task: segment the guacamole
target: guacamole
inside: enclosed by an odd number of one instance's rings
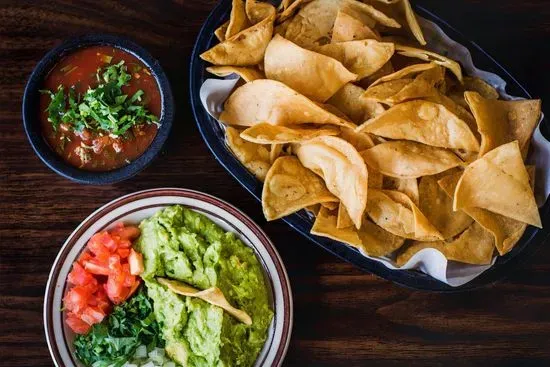
[[[203,215],[180,206],[171,206],[140,223],[141,235],[136,248],[143,254],[145,269],[141,275],[145,282],[148,294],[154,303],[154,313],[161,326],[166,343],[166,351],[173,360],[184,366],[251,366],[255,361],[266,339],[273,314],[269,306],[268,292],[263,275],[261,266],[252,249],[243,244],[234,234],[225,231]],[[165,277],[181,281],[201,290],[215,286],[220,288],[231,305],[245,311],[251,316],[253,323],[249,326],[240,322],[221,309],[202,300],[178,295],[158,283],[154,277]]]

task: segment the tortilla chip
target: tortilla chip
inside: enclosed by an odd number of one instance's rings
[[[303,165],[323,177],[328,188],[345,206],[350,217],[358,229],[360,227],[367,200],[368,176],[368,172],[365,163],[357,151],[351,144],[340,138],[331,136],[322,136],[301,144],[295,148],[295,152]]]
[[[379,84],[373,87],[369,87],[363,96],[368,99],[389,105],[391,105],[409,100],[430,97],[438,94],[437,86],[444,82],[444,68],[438,66],[419,73],[414,79],[398,79]]]
[[[453,211],[453,201],[438,184],[438,175],[422,177],[418,186],[419,196],[419,208],[434,226],[442,235],[444,239],[449,239],[461,233],[473,223],[473,219],[468,215],[461,211]],[[459,175],[463,172],[459,170]]]
[[[376,189],[380,189],[379,190],[383,188],[384,177],[381,172],[380,172],[376,170],[365,162],[366,163],[369,174],[368,188]]]
[[[279,157],[268,172],[263,186],[262,197],[262,205],[265,218],[269,221],[277,219],[298,211],[306,207],[323,202],[337,202],[338,200],[326,187],[322,179],[317,175],[303,166],[297,158],[293,156]]]
[[[426,41],[421,28],[416,17],[416,15],[413,10],[409,0],[401,0],[401,4],[403,5],[406,19],[409,28],[411,32],[421,45],[426,45]]]
[[[227,31],[229,24],[230,21],[228,20],[219,27],[214,31],[214,34],[219,41],[222,42],[226,39],[225,35]]]
[[[274,34],[277,34],[285,38],[286,38],[286,31],[292,19],[287,19],[287,20],[275,26],[274,30]]]
[[[362,96],[367,100],[385,104],[390,106],[394,104],[403,102],[409,99],[421,98],[429,96],[432,92],[432,88],[427,83],[423,82],[422,89],[415,88],[416,95],[410,95],[407,93],[399,93],[404,89],[415,81],[407,78],[408,79],[400,79],[387,82],[368,88]]]
[[[383,181],[382,188],[386,190],[399,191],[406,195],[412,200],[415,205],[419,206],[419,187],[417,178],[403,179],[386,176],[382,176]],[[369,170],[369,179],[371,175],[371,170]]]
[[[347,122],[344,126],[355,128],[356,128],[356,125],[350,121],[348,116],[344,114],[344,113],[334,106],[330,104],[326,103],[317,103],[318,105],[327,111],[339,117]]]
[[[340,229],[350,227],[354,225],[354,224],[346,210],[344,205],[340,202],[338,209],[337,222],[337,228]]]
[[[411,210],[413,214],[415,234],[416,239],[430,240],[443,239],[442,235],[439,232],[429,221],[409,196],[401,192],[397,191],[385,190],[384,193],[397,203],[404,205]],[[400,217],[407,217],[402,210],[400,213]]]
[[[478,152],[473,152],[457,149],[451,149],[452,152],[459,157],[466,163],[468,164],[474,161],[478,158]]]
[[[341,229],[337,228],[337,215],[322,207],[317,216],[311,231],[312,234],[329,238],[338,241],[343,242],[360,250],[361,252],[370,256],[385,256],[400,248],[404,244],[404,239],[394,235],[384,230],[366,219],[364,219],[361,228],[358,230],[352,226]]]
[[[282,0],[279,5],[277,9],[278,11],[282,11],[288,9],[289,7],[295,0]]]
[[[518,140],[524,158],[526,155],[531,137],[540,119],[541,113],[541,100],[535,100],[502,101],[483,98],[479,93],[473,92],[465,92],[465,98],[476,120],[481,137],[481,143],[480,156],[481,156],[501,145]]]
[[[426,242],[414,242],[398,255],[397,260],[397,265],[402,266],[406,264],[412,256],[422,249],[429,248],[434,248],[440,251],[447,259],[470,264],[483,265],[490,264],[491,262],[494,250],[493,241],[491,234],[478,224],[474,222],[469,228],[456,238],[448,241]]]
[[[385,65],[369,77],[363,79],[358,82],[359,85],[364,88],[368,88],[375,81],[383,77],[391,74],[394,72],[394,68],[392,62],[388,61]]]
[[[412,35],[421,45],[425,45],[426,43],[424,36],[414,12],[409,1],[410,0],[363,0],[372,5],[398,21],[399,23],[403,25],[402,29],[398,30],[398,34],[405,34],[409,37]],[[388,30],[390,34],[395,34],[397,30]]]
[[[265,71],[267,78],[280,81],[296,91],[315,101],[324,102],[337,92],[341,87],[348,83],[357,79],[357,75],[349,71],[338,61],[330,57],[302,48],[276,34],[267,47],[264,60]]]
[[[298,9],[298,8],[311,0],[294,0],[291,2],[287,2],[286,7],[284,4],[280,4],[283,6],[283,11],[280,12],[277,16],[277,23],[281,23],[287,20],[293,16]]]
[[[338,12],[342,9],[348,14],[360,20],[365,15],[379,23],[394,27],[400,27],[398,23],[373,7],[354,0],[313,0],[301,8],[291,20],[286,29],[285,37],[300,46],[309,49],[331,42],[331,35]]]
[[[255,25],[240,32],[218,44],[200,55],[202,59],[215,65],[247,66],[259,64],[263,59],[266,48],[272,37],[273,31],[273,17],[269,17],[260,22]]]
[[[479,144],[475,136],[465,122],[442,105],[422,100],[414,100],[393,106],[383,114],[357,127],[357,132],[367,132],[384,137],[394,139],[407,139],[438,147],[458,149],[463,149],[469,151],[479,151]]]
[[[340,136],[342,138],[351,144],[355,147],[357,151],[361,151],[372,147],[375,145],[371,137],[367,134],[356,133],[353,129],[347,128],[342,128]],[[368,188],[381,189],[383,181],[383,175],[379,172],[371,167],[365,162],[367,167],[368,175]]]
[[[476,138],[479,143],[481,136],[478,131],[478,127],[476,122],[473,116],[470,112],[450,98],[443,94],[439,92],[431,96],[424,98],[427,101],[440,104],[444,106],[448,110],[466,123]]]
[[[409,141],[390,141],[361,152],[361,155],[367,163],[370,166],[387,176],[399,178],[416,178],[424,176],[436,174],[461,165],[462,161],[455,155],[446,149],[434,147]]]
[[[308,3],[303,7],[296,14],[289,22],[286,28],[285,37],[295,43],[302,47],[309,49],[320,44],[324,44],[330,42],[330,37],[336,16],[342,1],[326,0],[315,0]]]
[[[441,235],[409,197],[401,192],[388,190],[378,190],[370,189],[368,195],[367,214],[378,226],[395,235],[406,238],[414,239],[431,240],[442,239]]]
[[[351,123],[327,111],[306,97],[298,93],[279,81],[263,79],[247,83],[235,90],[226,101],[224,105],[224,110],[219,117],[219,121],[231,125],[251,126],[261,122],[266,122],[276,125],[291,125],[303,123],[322,124],[328,124],[346,126]]]
[[[412,210],[404,204],[395,201],[384,193],[382,190],[369,190],[367,208],[367,213],[370,219],[376,224],[385,230],[395,235],[406,238],[415,238],[415,224]]]
[[[380,35],[374,30],[360,20],[339,10],[336,17],[332,34],[331,43],[343,42],[348,41],[370,39],[374,39],[380,41]]]
[[[264,146],[243,140],[239,135],[239,131],[231,127],[226,127],[226,140],[229,147],[237,159],[251,172],[261,181],[263,182],[271,165],[270,158],[270,154],[267,148]]]
[[[354,129],[346,127],[340,127],[340,137],[350,143],[358,152],[367,149],[374,147],[375,145],[371,138],[368,134],[364,133],[357,133]]]
[[[252,318],[243,310],[238,309],[234,307],[228,302],[223,293],[219,288],[213,287],[203,290],[196,289],[182,282],[159,277],[155,279],[161,284],[165,286],[171,291],[180,295],[202,299],[204,301],[213,305],[221,308],[229,314],[241,322],[247,325],[252,325]]]
[[[495,245],[500,255],[502,256],[511,251],[522,236],[528,224],[526,224],[504,216],[489,211],[485,209],[477,208],[463,208],[462,211],[467,214],[488,231],[492,233],[495,241]],[[454,193],[459,180],[463,172],[458,172],[441,178],[438,182],[439,185],[452,200]],[[534,167],[530,166],[530,177],[531,189],[534,185]]]
[[[376,24],[391,28],[401,28],[401,24],[383,12],[380,11],[371,5],[362,2],[351,0],[343,0],[341,3],[341,10],[346,13],[362,21],[366,24],[372,27]],[[374,23],[368,23],[367,19],[372,19]],[[369,17],[365,20],[364,16]]]
[[[339,202],[324,202],[320,204],[321,206],[331,211],[336,210],[339,206]]]
[[[288,127],[277,125],[272,125],[268,123],[260,123],[250,127],[243,131],[240,135],[242,139],[258,144],[274,144],[297,143],[309,140],[319,136],[330,135],[337,135],[341,132],[336,128],[330,126],[319,128],[308,128]]]
[[[352,83],[348,83],[335,93],[327,102],[340,110],[354,122],[357,123],[361,123],[369,119],[377,116],[381,114],[386,110],[384,108],[380,103],[363,98],[364,89]]]
[[[247,17],[245,9],[245,4],[243,0],[232,0],[232,8],[229,22],[228,27],[225,34],[225,38],[228,39],[242,31],[247,28],[251,25]]]
[[[518,142],[514,141],[496,148],[467,166],[457,185],[454,195],[453,210],[473,207],[486,209],[490,211],[537,227],[542,228],[541,220],[532,189],[529,183],[529,177],[522,158]]]
[[[228,76],[232,74],[236,74],[247,82],[259,79],[265,79],[265,75],[257,69],[253,67],[245,67],[223,66],[211,66],[206,68],[207,71],[217,76],[224,77]]]
[[[270,161],[272,165],[278,157],[279,158],[283,153],[283,150],[284,144],[271,144],[270,157]]]
[[[357,74],[359,79],[367,77],[373,74],[385,65],[390,59],[394,52],[394,45],[391,43],[385,43],[377,41],[373,39],[359,40],[335,43],[328,44],[314,48],[315,51],[338,60],[349,70],[353,73]]]
[[[267,2],[254,0],[246,0],[245,4],[245,8],[246,14],[248,18],[252,24],[256,24],[265,19],[269,17],[275,16],[276,12],[275,7],[271,4]]]
[[[425,61],[429,61],[445,67],[451,71],[457,78],[461,83],[463,79],[462,71],[461,67],[459,63],[449,58],[430,51],[425,50],[407,46],[395,44],[395,51],[403,56],[417,58]]]
[[[462,85],[457,86],[463,96],[465,91],[471,91],[476,92],[486,99],[490,99],[495,100],[499,99],[499,94],[497,90],[491,85],[482,79],[477,77],[471,77],[465,76]]]
[[[309,206],[303,209],[307,211],[307,212],[315,217],[317,216],[320,210],[321,206],[320,204],[314,204],[316,205]]]
[[[414,79],[414,77],[422,72],[432,69],[437,67],[437,64],[433,63],[423,63],[419,64],[416,64],[408,66],[392,73],[381,77],[372,83],[369,88],[385,82],[402,79]]]

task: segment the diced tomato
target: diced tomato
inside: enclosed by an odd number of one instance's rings
[[[87,244],[87,248],[96,256],[101,253],[107,252],[108,250],[101,242],[100,240],[102,235],[102,231],[98,233],[94,234],[90,239]]]
[[[137,252],[133,249],[131,249],[130,254],[128,258],[128,262],[130,269],[130,273],[133,275],[137,275],[141,274],[144,270],[143,258],[142,254]]]
[[[106,313],[111,310],[111,302],[110,302],[106,293],[104,289],[100,288],[94,295],[94,297],[98,307]]]
[[[99,232],[92,236],[88,243],[88,247],[96,256],[100,253],[105,252],[105,249],[110,252],[114,252],[117,248],[117,244],[111,235],[107,232]]]
[[[122,268],[120,260],[120,256],[114,254],[109,257],[108,262],[108,267],[110,271],[109,275],[110,274],[116,273],[117,274],[121,272]]]
[[[82,265],[83,265],[83,262],[89,260],[93,258],[92,254],[88,251],[85,250],[79,257],[77,260],[78,263]]]
[[[129,255],[131,250],[128,248],[120,248],[119,246],[116,253],[121,257],[119,258],[124,259],[128,258]]]
[[[115,297],[113,301],[114,304],[120,304],[126,300],[127,299],[128,299],[130,292],[130,288],[126,287],[123,287],[119,296]]]
[[[91,260],[84,262],[84,268],[89,272],[93,274],[100,275],[109,275],[110,271],[108,266],[104,264],[102,264],[95,260]]]
[[[69,312],[67,315],[66,322],[70,329],[74,331],[75,333],[80,334],[86,334],[89,330],[91,326],[85,322],[76,315],[73,313]]]
[[[127,298],[131,297],[135,292],[138,288],[140,284],[141,283],[139,279],[136,279],[136,280],[133,285],[130,289],[129,294],[128,292]]]
[[[117,225],[111,232],[112,235],[117,236],[122,240],[130,240],[130,241],[134,240],[138,238],[140,234],[140,231],[138,227],[134,226],[123,226]]]
[[[117,244],[118,242],[119,249],[121,248],[128,249],[132,247],[132,242],[130,240],[124,239],[120,239],[119,237]]]
[[[93,278],[94,279],[90,282],[86,284],[81,286],[83,288],[91,294],[95,293],[98,289],[98,283],[97,279]]]
[[[134,226],[126,227],[122,224],[117,224],[110,232],[103,231],[92,236],[87,245],[87,250],[83,252],[73,266],[67,280],[73,287],[69,289],[64,298],[64,307],[68,311],[67,324],[75,333],[87,333],[91,325],[101,322],[111,310],[113,304],[120,304],[130,297],[139,288],[140,280],[137,276],[144,271],[143,259],[142,255],[132,249],[132,241],[140,236],[140,230]]]
[[[67,281],[71,284],[76,285],[84,285],[90,283],[96,282],[95,278],[88,272],[82,267],[82,265],[77,262],[75,262],[71,271],[68,275]]]
[[[102,321],[106,315],[105,312],[98,307],[87,306],[84,310],[81,315],[81,319],[85,322],[90,325],[93,325]]]
[[[122,267],[122,273],[124,276],[123,286],[126,287],[132,287],[136,280],[136,277],[130,274],[129,264],[123,264]]]
[[[64,298],[64,307],[68,310],[76,314],[78,314],[87,306],[89,298],[90,298],[91,294],[88,289],[81,286],[75,286],[68,291]]]
[[[107,282],[104,286],[109,299],[114,303],[117,304],[121,302],[122,301],[121,296],[123,291],[123,287],[122,282],[119,281],[115,275],[110,275],[108,278]]]

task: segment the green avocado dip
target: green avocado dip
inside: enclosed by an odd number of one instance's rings
[[[233,233],[227,232],[203,215],[180,206],[170,206],[140,223],[141,235],[136,248],[143,254],[145,270],[141,275],[147,287],[148,296],[153,300],[154,313],[161,326],[166,344],[166,352],[174,361],[184,366],[252,366],[264,344],[273,315],[269,305],[268,293],[261,266],[252,249],[243,244]],[[231,305],[247,312],[252,317],[252,325],[248,326],[238,321],[222,309],[200,299],[177,295],[156,281],[155,277],[164,277],[181,281],[199,289],[206,289],[214,286],[219,287]]]

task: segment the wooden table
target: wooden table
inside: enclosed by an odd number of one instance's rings
[[[202,190],[239,206],[263,227],[276,244],[288,269],[294,292],[295,318],[293,335],[285,366],[459,365],[550,365],[550,248],[543,248],[526,264],[520,267],[503,282],[469,293],[446,295],[411,291],[357,270],[310,243],[281,222],[265,223],[259,204],[215,161],[200,137],[191,114],[187,94],[189,55],[199,28],[215,4],[214,0],[43,1],[3,0],[0,4],[0,366],[52,366],[43,332],[42,309],[44,289],[50,267],[61,245],[77,224],[98,207],[119,196],[142,189],[171,186]],[[116,33],[134,39],[159,59],[171,81],[177,103],[177,114],[172,135],[164,152],[151,167],[127,182],[110,186],[94,187],[75,184],[58,176],[43,165],[34,154],[24,135],[20,113],[21,100],[24,84],[33,67],[45,52],[67,37],[88,32]],[[502,62],[534,95],[550,101],[550,4],[542,0],[417,0],[421,4],[446,19]]]

